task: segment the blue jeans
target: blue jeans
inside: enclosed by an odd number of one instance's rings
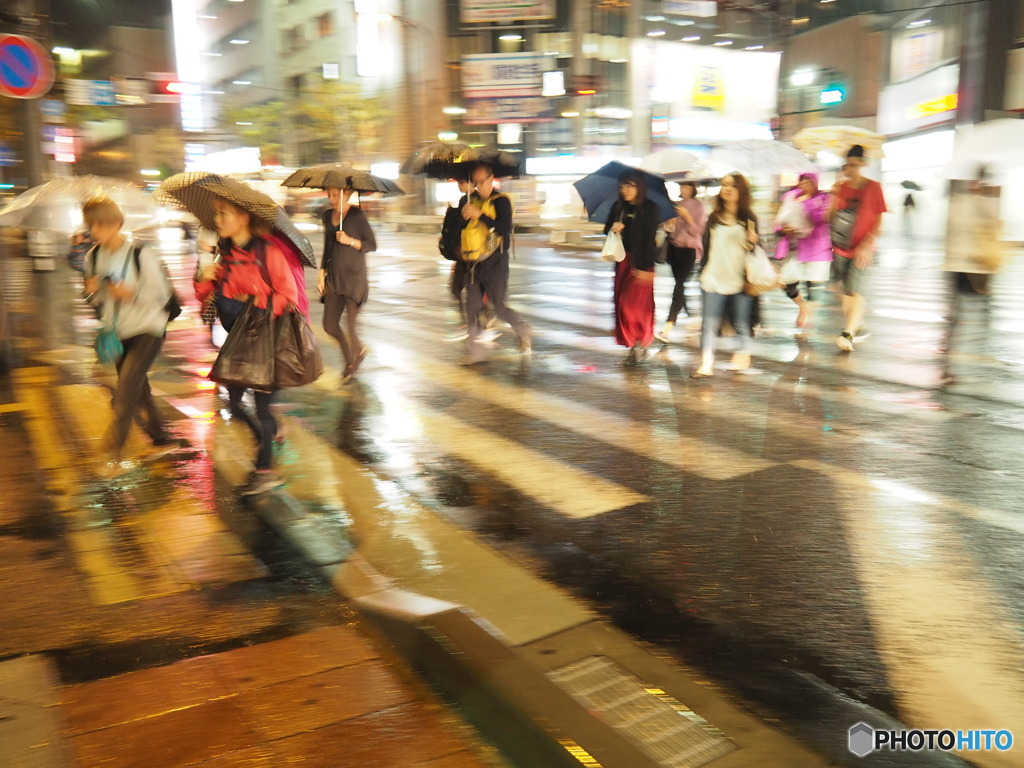
[[[740,344],[739,351],[749,352],[751,345],[751,315],[755,298],[743,292],[737,294],[727,295],[703,292],[701,351],[704,356],[713,354],[716,340],[720,331],[727,311],[729,315],[729,320],[736,332]]]

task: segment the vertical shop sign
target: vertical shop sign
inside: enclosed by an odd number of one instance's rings
[[[717,66],[710,64],[700,64],[698,68],[694,84],[693,107],[698,110],[717,111],[723,111],[724,105],[724,87],[721,72]]]

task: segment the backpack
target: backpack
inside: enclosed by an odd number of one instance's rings
[[[460,208],[448,206],[442,224],[438,244],[440,254],[446,259],[454,261],[462,260],[462,233],[464,222]]]
[[[170,276],[162,259],[159,260],[160,265],[171,291],[171,295],[164,307],[168,314],[168,322],[175,320],[182,312],[182,305],[173,286]],[[137,273],[141,275],[140,260],[140,255],[142,246],[136,246],[133,250],[133,257]]]
[[[461,233],[461,247],[463,260],[469,262],[476,262],[483,261],[502,249],[502,238],[495,233],[494,229],[478,219],[467,222]],[[475,197],[471,200],[482,209],[484,214],[493,219],[497,217],[494,201],[500,197],[509,198],[501,193],[495,191],[486,201]]]

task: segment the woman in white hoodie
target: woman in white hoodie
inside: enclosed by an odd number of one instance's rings
[[[104,324],[114,329],[125,350],[116,363],[118,382],[112,401],[114,417],[103,439],[103,460],[97,471],[101,478],[110,479],[133,469],[136,461],[121,456],[133,418],[138,420],[153,442],[153,449],[138,459],[153,460],[176,450],[182,445],[168,435],[149,386],[148,372],[161,350],[169,317],[167,306],[173,292],[158,256],[147,246],[134,244],[122,234],[123,213],[113,200],[95,199],[83,205],[83,217],[96,245],[85,258],[85,279],[86,301],[100,308]]]

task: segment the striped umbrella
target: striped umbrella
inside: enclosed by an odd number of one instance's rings
[[[274,231],[294,247],[304,264],[311,267],[317,267],[312,247],[306,237],[294,227],[287,215],[269,196],[231,178],[208,172],[187,172],[174,175],[165,180],[154,192],[154,198],[159,202],[172,204],[184,208],[194,215],[206,229],[216,231],[213,202],[219,199],[228,201],[271,226]]]
[[[297,170],[281,183],[284,187],[301,187],[325,189],[330,187],[342,189],[352,189],[361,193],[379,193],[385,195],[402,195],[406,193],[396,184],[390,180],[353,167],[334,164],[322,164]]]

